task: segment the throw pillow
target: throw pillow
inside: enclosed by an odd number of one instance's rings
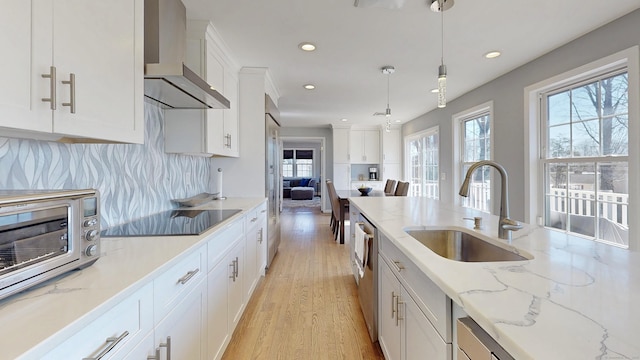
[[[307,187],[310,179],[304,178],[302,179],[301,180],[299,186],[302,187]]]
[[[290,187],[290,181],[286,180],[283,180],[283,188],[287,188]]]

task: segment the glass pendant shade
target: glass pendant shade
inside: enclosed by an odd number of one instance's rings
[[[438,91],[437,106],[438,108],[442,108],[446,107],[446,66],[444,65],[440,65],[439,68],[439,74],[437,83],[438,85]]]

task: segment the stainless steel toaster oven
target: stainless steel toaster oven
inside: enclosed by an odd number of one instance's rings
[[[4,298],[70,270],[86,267],[94,263],[100,256],[100,231],[99,192],[93,189],[84,190],[16,190],[0,191],[0,299]]]

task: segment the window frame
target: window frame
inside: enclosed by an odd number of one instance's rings
[[[293,151],[292,166],[292,176],[290,177],[297,178],[295,177],[313,178],[315,173],[314,171],[316,164],[315,165],[316,157],[316,153],[314,148],[282,148],[282,152],[289,150]],[[302,176],[298,175],[297,162],[299,160],[296,156],[298,150],[307,151],[311,151],[312,155],[311,162],[311,176]],[[284,159],[283,157],[283,168],[284,166]],[[283,170],[282,169],[284,175],[284,168]],[[302,160],[304,159],[299,159]]]
[[[640,158],[640,141],[632,141],[640,139],[640,99],[639,95],[640,79],[639,46],[634,46],[529,86],[524,89],[525,169],[525,222],[544,226],[545,187],[544,168],[546,158],[543,147],[543,141],[546,135],[543,122],[543,113],[546,109],[543,99],[543,94],[576,84],[580,84],[612,72],[625,68],[628,74],[628,132],[629,136],[628,155],[629,201],[628,212],[632,214],[638,210],[638,201],[640,197],[640,167],[638,163]],[[639,250],[640,242],[637,238],[638,230],[629,225],[629,250]],[[573,160],[582,161],[581,157]]]
[[[410,147],[411,142],[425,138],[434,135],[438,135],[438,145],[437,154],[438,161],[437,168],[438,168],[437,172],[438,176],[437,183],[437,197],[429,197],[422,195],[421,197],[429,198],[438,200],[441,199],[441,190],[440,165],[440,159],[441,143],[439,126],[435,126],[425,130],[409,135],[404,138],[405,162],[405,174],[407,174],[407,178],[411,181],[410,176],[412,172],[411,156]]]
[[[495,121],[493,101],[488,101],[461,112],[457,113],[452,116],[453,129],[452,133],[453,139],[453,154],[452,158],[453,180],[452,197],[456,205],[464,207],[463,199],[458,193],[463,181],[464,174],[462,170],[464,166],[464,145],[462,129],[462,122],[470,120],[483,115],[481,114],[488,114],[490,123],[489,124],[490,133],[489,140],[489,152],[490,156],[488,160],[493,159],[495,145],[494,136],[494,127]],[[491,186],[491,195],[489,207],[489,213],[493,213],[495,198],[495,185],[493,172],[490,172]]]

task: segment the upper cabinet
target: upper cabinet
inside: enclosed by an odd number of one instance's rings
[[[334,163],[346,164],[350,163],[350,153],[349,144],[350,128],[341,128],[333,127],[333,159]]]
[[[392,128],[390,132],[383,131],[383,163],[388,164],[394,164],[401,163],[402,148],[401,145],[401,133],[400,129],[396,129]]]
[[[77,142],[90,142],[95,141],[144,143],[143,50],[143,0],[115,0],[106,2],[95,0],[63,0],[43,1],[3,0],[3,10],[0,14],[0,46],[9,52],[1,60],[0,73],[4,80],[0,90],[0,125],[3,135],[19,137]]]
[[[352,164],[375,164],[380,163],[380,130],[370,130],[366,129],[362,130],[358,130],[352,129],[351,132],[349,145]]]
[[[239,104],[238,67],[229,56],[229,52],[213,26],[208,21],[198,20],[189,20],[187,26],[187,44],[186,65],[201,76],[227,98],[231,102],[230,109],[185,110],[165,109],[165,151],[171,153],[182,153],[203,156],[217,156],[239,157]]]

